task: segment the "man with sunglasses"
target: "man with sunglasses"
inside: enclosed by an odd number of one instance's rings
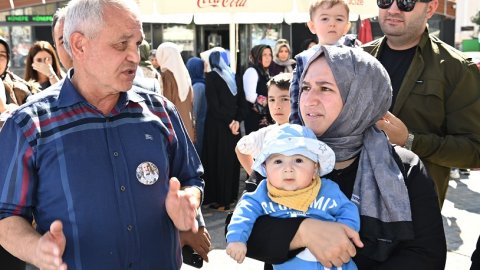
[[[480,74],[476,66],[461,53],[428,32],[427,20],[433,16],[438,6],[438,0],[377,0],[380,27],[386,35],[363,46],[365,50],[377,58],[384,66],[390,75],[393,91],[392,107],[383,119],[377,122],[377,126],[387,134],[391,142],[413,150],[422,160],[436,185],[440,208],[443,204],[448,186],[450,167],[467,168],[480,168],[480,95]]]

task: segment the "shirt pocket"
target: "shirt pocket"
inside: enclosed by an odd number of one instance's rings
[[[435,80],[425,80],[422,82],[417,82],[411,92],[405,104],[405,110],[407,122],[409,127],[418,130],[440,131],[441,130],[445,120],[445,96],[444,85],[441,81]]]

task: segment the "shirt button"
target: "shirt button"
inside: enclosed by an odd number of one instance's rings
[[[130,262],[128,265],[128,268],[132,268],[133,265],[134,264]]]
[[[122,192],[126,190],[126,187],[125,186],[121,186],[120,189]]]
[[[114,153],[113,151],[113,155],[116,157],[120,156],[119,155],[119,153],[115,151]]]
[[[128,231],[130,231],[134,228],[133,227],[132,225],[128,225],[127,228]]]

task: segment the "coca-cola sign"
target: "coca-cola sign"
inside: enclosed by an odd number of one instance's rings
[[[247,3],[247,0],[197,0],[197,6],[200,8],[228,8],[245,7]]]

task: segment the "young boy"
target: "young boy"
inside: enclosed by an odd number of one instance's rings
[[[315,1],[312,1],[309,8],[310,19],[307,23],[309,30],[318,37],[318,44],[323,45],[341,45],[343,41],[342,37],[349,31],[351,24],[349,20],[349,8],[347,3],[343,0],[319,0]]]
[[[356,39],[351,35],[345,35],[350,28],[351,24],[349,21],[349,8],[346,0],[317,0],[311,2],[309,9],[310,19],[307,23],[310,31],[318,37],[318,44],[302,52],[295,56],[297,66],[293,73],[293,77],[290,89],[291,106],[290,123],[302,124],[298,115],[299,87],[298,83],[303,72],[304,67],[308,61],[318,50],[320,45],[341,45],[353,47],[357,46]]]
[[[254,181],[251,175],[253,171],[251,168],[253,164],[255,156],[260,152],[265,134],[273,127],[287,123],[288,123],[288,118],[290,114],[290,101],[289,90],[292,77],[292,73],[280,73],[269,80],[267,84],[268,94],[268,105],[270,114],[275,123],[276,124],[262,128],[243,137],[237,143],[235,150],[239,161],[250,177],[249,181]],[[247,191],[254,191],[249,188],[247,184]]]
[[[358,231],[360,224],[358,209],[340,190],[337,184],[330,180],[320,177],[332,171],[335,163],[335,154],[331,148],[317,139],[312,130],[303,126],[292,124],[286,124],[275,127],[267,133],[261,153],[256,157],[253,169],[267,177],[265,181],[260,182],[255,192],[245,193],[239,202],[233,214],[226,237],[228,243],[226,252],[239,263],[243,263],[246,253],[246,244],[256,219],[262,215],[268,215],[284,218],[303,216],[317,218],[322,220],[340,222]],[[307,248],[290,260],[280,265],[274,265],[274,269],[324,269]],[[342,269],[357,269],[355,263],[351,260],[340,267]]]

